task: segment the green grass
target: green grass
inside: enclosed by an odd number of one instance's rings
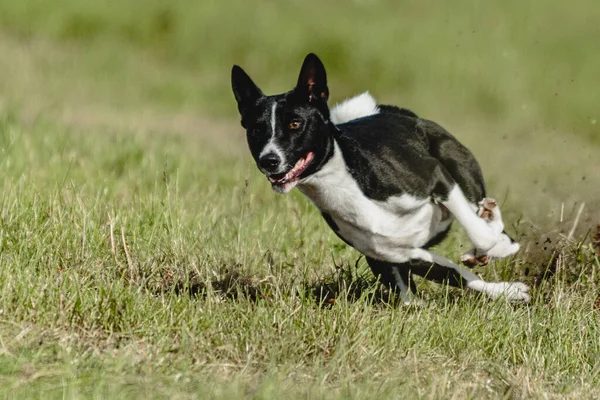
[[[335,2],[237,3],[227,8],[216,2],[98,2],[0,2],[0,152],[0,394],[7,398],[272,398],[284,395],[294,398],[597,398],[600,394],[600,315],[597,307],[600,262],[590,236],[600,220],[598,141],[596,74],[600,60],[596,47],[598,5],[590,1],[568,6],[511,1],[483,7],[464,2],[436,4],[425,2]],[[492,194],[503,201],[505,220],[524,247],[519,256],[476,270],[489,280],[523,280],[535,286],[529,307],[489,301],[464,292],[419,280],[424,307],[398,306],[373,280],[363,259],[331,233],[313,206],[297,192],[283,197],[273,193],[250,159],[229,88],[230,65],[241,63],[268,93],[290,89],[304,54],[311,50],[322,56],[329,70],[333,101],[369,88],[382,101],[399,103],[442,123],[472,149],[481,162]],[[456,260],[468,243],[458,228],[437,251]]]

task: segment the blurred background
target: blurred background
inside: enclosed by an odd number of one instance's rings
[[[440,123],[473,150],[482,165],[493,196],[507,201],[509,210],[517,216],[537,218],[537,223],[552,223],[586,203],[585,214],[598,211],[600,168],[600,104],[598,79],[600,68],[600,5],[596,0],[550,1],[453,2],[372,0],[338,1],[189,1],[127,0],[115,1],[45,0],[0,1],[0,107],[26,121],[53,117],[75,125],[100,125],[174,131],[209,138],[210,145],[247,160],[245,174],[254,174],[230,88],[230,66],[239,63],[268,95],[288,90],[294,85],[303,58],[309,51],[319,54],[328,71],[332,104],[367,89],[382,103],[392,103],[414,110],[418,115]]]

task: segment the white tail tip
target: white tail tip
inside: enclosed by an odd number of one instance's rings
[[[332,109],[330,114],[332,122],[337,125],[341,124],[360,118],[379,113],[379,110],[376,102],[372,95],[367,91],[335,105]]]

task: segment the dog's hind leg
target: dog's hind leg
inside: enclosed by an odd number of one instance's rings
[[[496,298],[504,296],[511,301],[529,302],[530,298],[528,293],[529,287],[521,282],[486,282],[466,268],[462,267],[443,257],[429,251],[422,249],[402,249],[400,257],[408,259],[410,273],[418,275],[430,280],[441,283],[446,282],[452,286],[474,290],[483,293],[492,298]]]
[[[474,248],[461,255],[461,262],[468,266],[472,267],[478,265],[485,265],[493,258],[502,258],[512,254],[518,250],[518,245],[504,230],[504,226],[499,208],[494,199],[489,198],[485,198],[478,203],[479,207],[477,213],[480,218],[484,220],[487,224],[501,239],[499,243],[487,252],[483,253]]]
[[[472,253],[467,252],[464,257],[465,259],[471,256],[488,256],[494,258],[501,258],[514,254],[519,250],[520,246],[503,231],[503,225],[499,209],[492,199],[483,199],[478,206],[473,204],[466,199],[460,187],[456,183],[451,189],[446,199],[440,202],[450,211],[465,230],[469,238],[476,248]]]
[[[398,295],[404,304],[409,304],[415,301],[416,286],[410,273],[410,265],[387,262],[378,260],[368,257],[366,257],[369,266],[374,274],[384,286],[387,286]]]
[[[441,181],[444,191],[442,204],[447,207],[465,229],[469,237],[475,246],[475,249],[463,255],[464,262],[472,265],[484,263],[490,258],[500,258],[513,254],[518,251],[519,247],[503,230],[503,224],[499,209],[493,199],[487,198],[485,184],[481,168],[472,153],[446,130],[432,121],[421,119],[419,123],[419,128],[428,139],[430,154],[443,166],[444,172]]]

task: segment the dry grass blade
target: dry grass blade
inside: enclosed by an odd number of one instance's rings
[[[580,206],[575,218],[572,228],[569,233],[567,239],[570,240],[572,239],[575,232],[579,223],[581,216],[585,206],[585,203],[582,203]]]
[[[128,266],[130,279],[135,279],[136,276],[133,262],[128,249],[127,246],[125,235],[125,229],[123,225],[121,228],[121,233],[122,245],[124,253],[125,253]]]

